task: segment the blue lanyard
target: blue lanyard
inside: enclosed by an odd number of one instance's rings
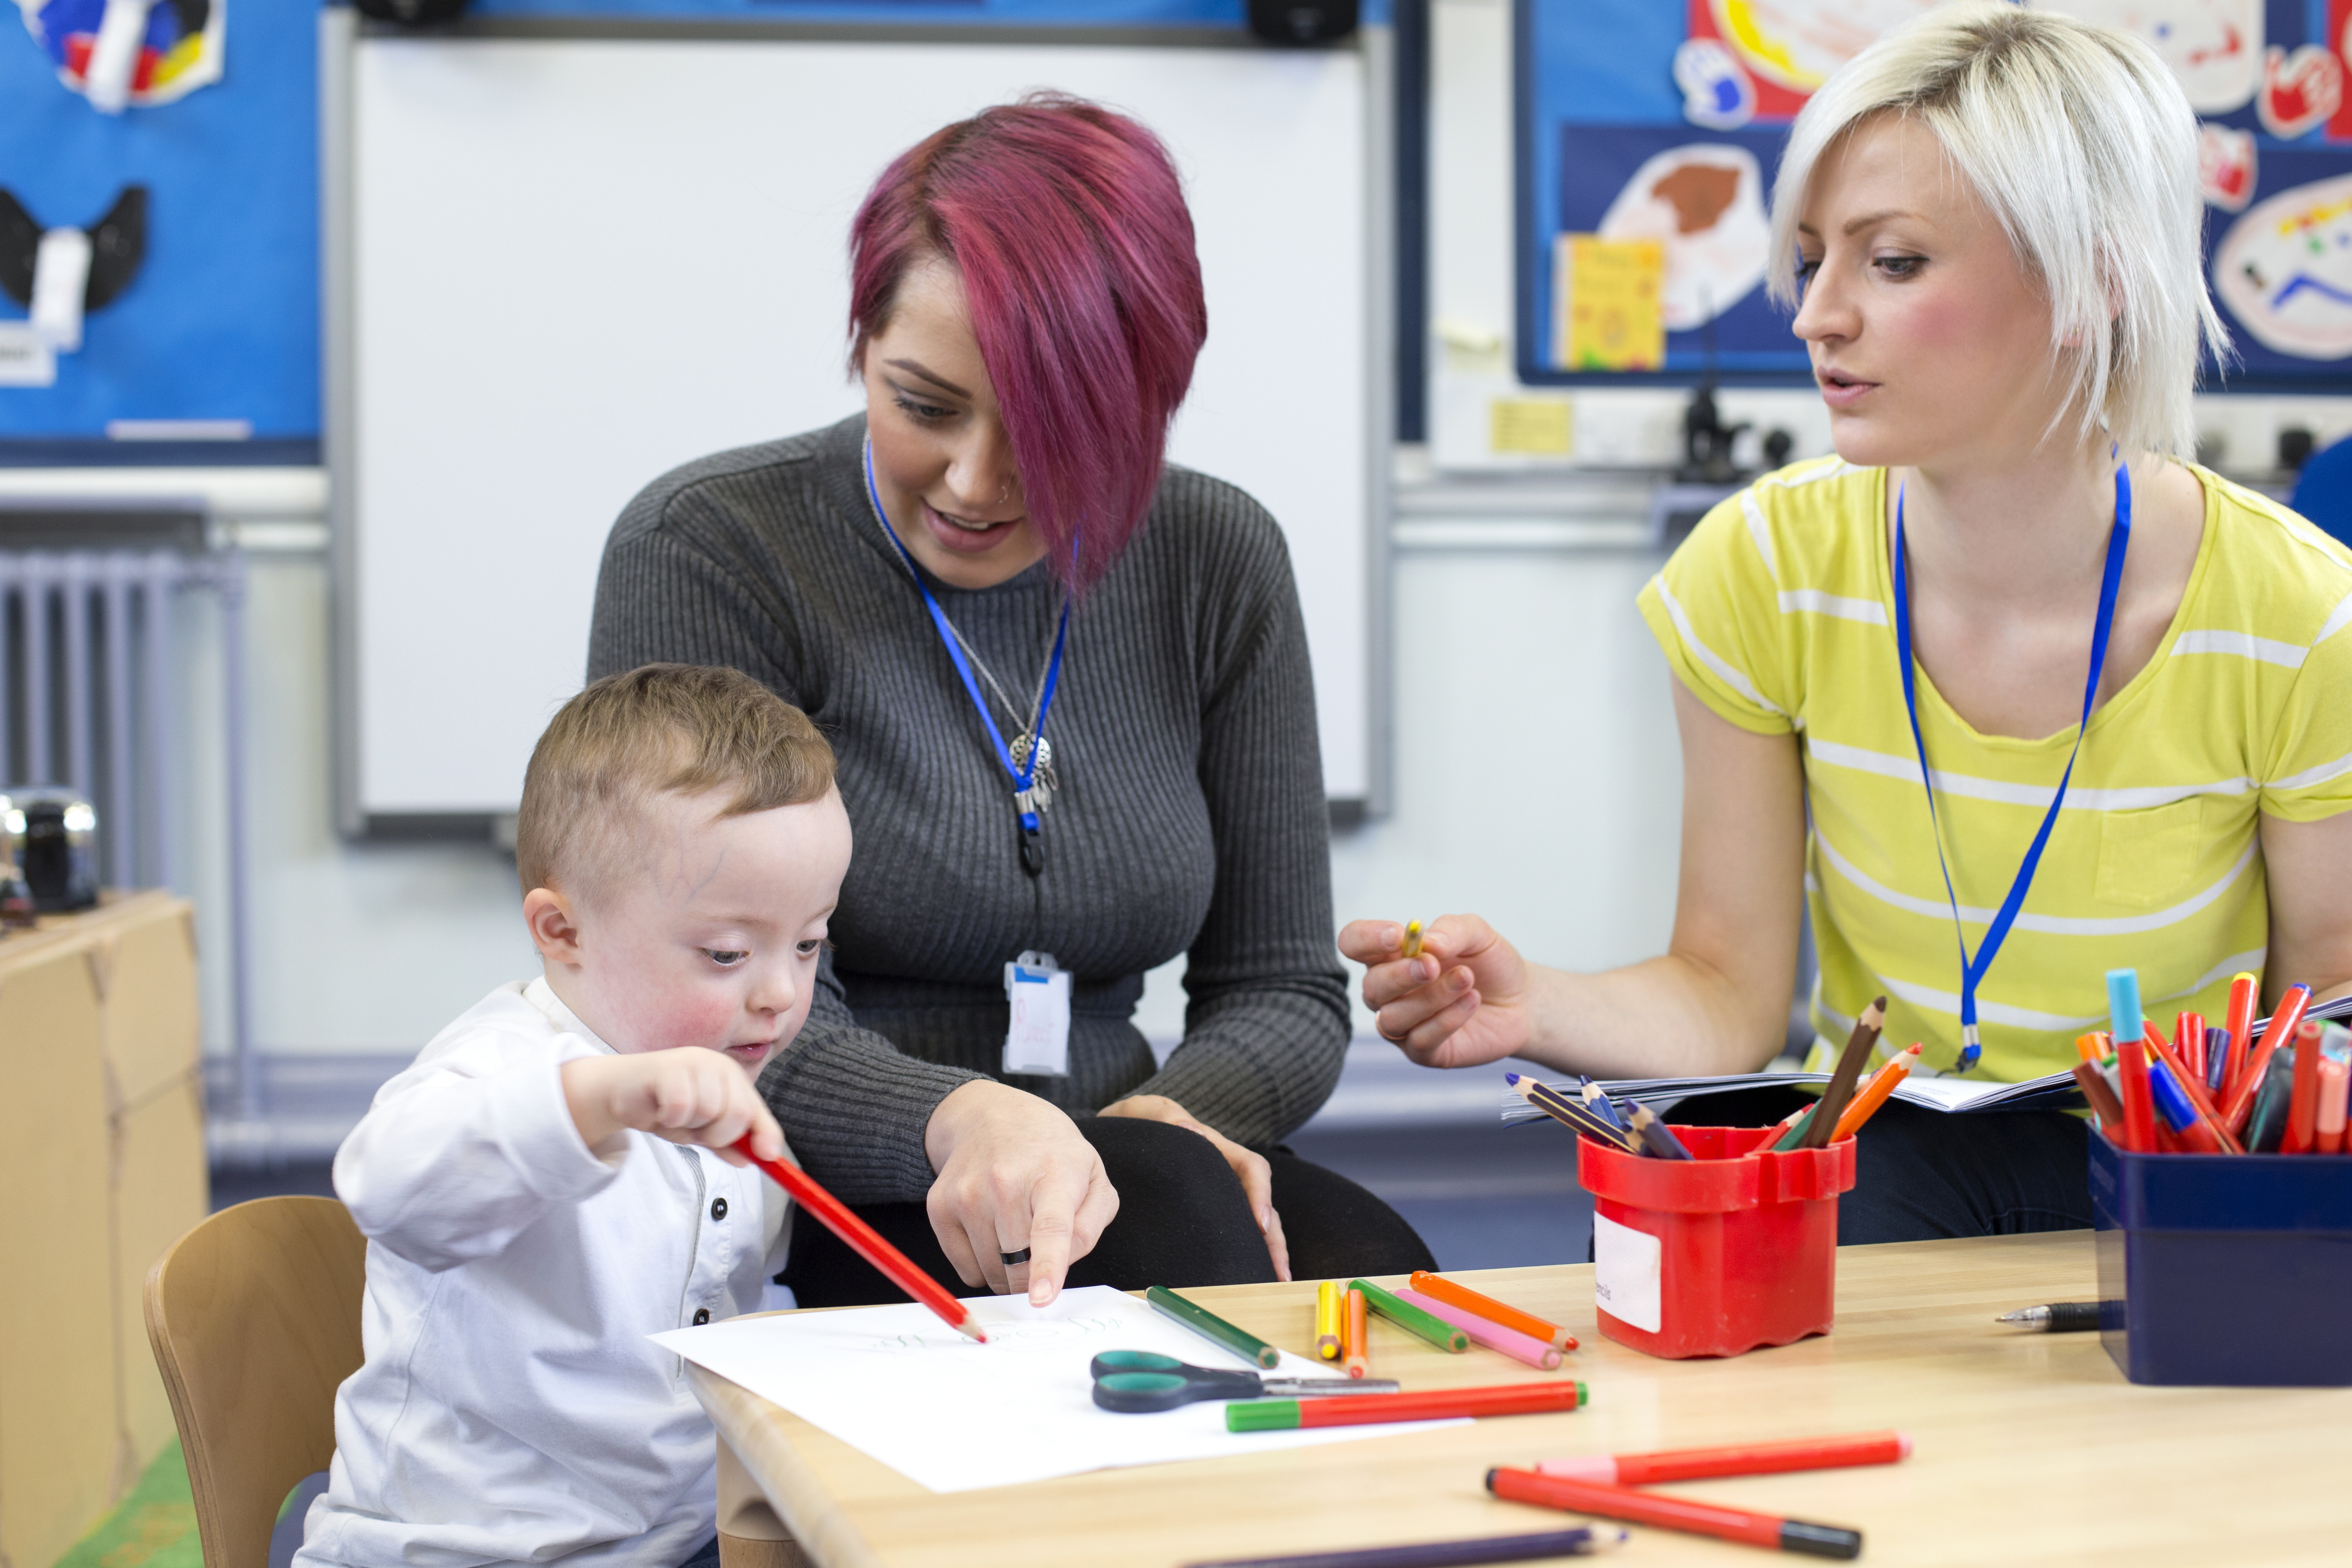
[[[1903,489],[1899,487],[1893,568],[1895,627],[1906,711],[1917,752],[1941,870],[1953,916],[1962,970],[1960,999],[1962,1047],[1957,1070],[1965,1073],[1975,1066],[1982,1052],[1978,1029],[1977,989],[2001,947],[2019,913],[2061,809],[2094,706],[2110,636],[2122,572],[2129,541],[2132,498],[2126,466],[2117,464],[2115,516],[2105,557],[2081,719],[2074,744],[2054,797],[2006,897],[1971,960],[1966,942],[1943,847],[1934,790],[1917,713],[1906,575]]]
[[[913,556],[893,529],[879,500],[869,441],[865,453],[866,478],[873,510],[900,554],[991,740],[996,755],[1010,775],[1022,838],[1023,867],[1034,877],[1043,871],[1044,860],[1040,819],[1033,789],[1044,743],[1045,720],[1055,694],[1069,617],[1069,605],[1065,599],[1038,705],[1035,726],[1024,762],[1016,766],[982,692],[967,656],[937,600],[923,579]]]

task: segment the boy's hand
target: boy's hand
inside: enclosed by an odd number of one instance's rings
[[[644,1131],[679,1144],[706,1146],[739,1168],[749,1162],[730,1147],[749,1131],[754,1152],[762,1159],[780,1160],[785,1152],[782,1132],[742,1068],[714,1051],[696,1046],[659,1051],[583,1058],[565,1063],[560,1071],[568,1108],[583,1141],[593,1150],[624,1130]]]

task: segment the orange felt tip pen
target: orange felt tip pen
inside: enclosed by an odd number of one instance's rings
[[[2348,1093],[2352,1089],[2352,1068],[2343,1061],[2323,1060],[2318,1068],[2319,1086],[2315,1118],[2315,1152],[2322,1154],[2338,1154],[2344,1152]]]
[[[2224,1025],[2230,1035],[2229,1053],[2221,1082],[2226,1109],[2226,1097],[2233,1093],[2246,1065],[2252,1028],[2259,1003],[2259,979],[2253,973],[2239,973],[2231,981]]]

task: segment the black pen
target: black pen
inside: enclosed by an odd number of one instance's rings
[[[2066,1332],[2094,1331],[2100,1329],[2103,1302],[2063,1302],[2021,1309],[1997,1316],[1997,1322],[2044,1332]]]

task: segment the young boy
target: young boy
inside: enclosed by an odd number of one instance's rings
[[[752,1087],[760,1069],[801,1029],[852,842],[827,744],[803,715],[735,670],[658,664],[594,682],[559,711],[530,761],[516,837],[525,921],[542,959],[542,977],[500,987],[450,1025],[384,1088],[335,1160],[335,1186],[368,1238],[363,1365],[339,1391],[331,1485],[308,1512],[302,1565],[469,1564],[512,1562],[674,1565],[715,1556],[715,1437],[675,1358],[646,1336],[756,1309],[787,1237],[783,1195],[729,1147],[747,1133],[762,1157],[787,1157],[781,1131]]]

